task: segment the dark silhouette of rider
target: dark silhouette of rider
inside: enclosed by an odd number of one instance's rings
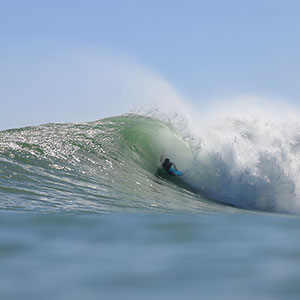
[[[173,165],[176,170],[177,170],[177,169],[174,163],[169,160],[171,159],[166,158],[162,164],[163,169],[170,175],[174,175],[171,171],[170,173],[170,169]],[[161,157],[161,162],[162,160],[162,155]]]

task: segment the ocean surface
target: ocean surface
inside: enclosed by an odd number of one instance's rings
[[[218,121],[201,126],[201,130],[195,130],[186,119],[176,116],[169,119],[151,115],[138,115],[133,113],[92,122],[75,124],[51,124],[0,131],[0,299],[236,299],[300,299],[300,236],[300,122],[269,119],[236,117],[228,116]],[[161,169],[161,159],[171,158],[183,175],[174,178]]]

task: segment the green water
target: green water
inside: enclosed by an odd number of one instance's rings
[[[0,154],[1,170],[0,174],[1,182],[0,191],[2,200],[1,207],[5,210],[11,209],[50,212],[57,211],[66,211],[76,212],[80,211],[99,212],[156,211],[169,212],[174,211],[183,212],[216,211],[226,209],[223,205],[209,201],[199,193],[194,193],[194,189],[183,178],[172,178],[160,170],[160,155],[165,152],[174,157],[179,156],[177,164],[184,172],[192,156],[191,151],[184,141],[178,137],[174,128],[154,119],[136,116],[124,116],[83,124],[51,124],[35,127],[5,131],[0,133]]]

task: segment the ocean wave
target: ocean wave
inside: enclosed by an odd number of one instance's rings
[[[161,211],[203,212],[232,210],[231,205],[242,208],[278,212],[299,213],[299,178],[300,163],[299,157],[300,127],[297,123],[271,122],[265,119],[224,116],[209,124],[202,124],[199,131],[192,130],[191,124],[179,114],[165,119],[153,112],[149,114],[130,114],[87,123],[75,124],[52,124],[8,130],[0,132],[0,180],[1,208],[46,211],[80,211],[105,212],[142,210]],[[160,166],[160,158],[162,154],[172,160],[183,173],[182,177],[174,178],[164,173]]]
[[[4,131],[0,133],[0,161],[1,165],[0,176],[1,209],[7,209],[49,211],[70,211],[113,212],[143,210],[170,212],[171,211],[207,211],[223,209],[219,204],[213,203],[183,187],[180,182],[176,182],[160,176],[157,172],[160,164],[159,158],[163,150],[170,148],[170,154],[189,150],[184,141],[180,139],[173,128],[156,119],[133,115],[128,115],[105,119],[94,122],[78,124],[51,124]]]

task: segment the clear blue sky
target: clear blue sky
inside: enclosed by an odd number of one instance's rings
[[[235,0],[183,1],[169,0],[133,1],[53,0],[49,1],[31,0],[0,1],[0,37],[1,41],[0,58],[0,99],[1,103],[0,129],[50,122],[86,121],[124,112],[132,105],[128,99],[147,98],[155,84],[148,80],[167,82],[173,89],[186,96],[194,106],[207,105],[207,101],[215,97],[224,98],[242,94],[250,94],[283,99],[297,106],[300,101],[300,33],[300,1],[253,0],[249,1]],[[140,87],[136,93],[134,81]]]

